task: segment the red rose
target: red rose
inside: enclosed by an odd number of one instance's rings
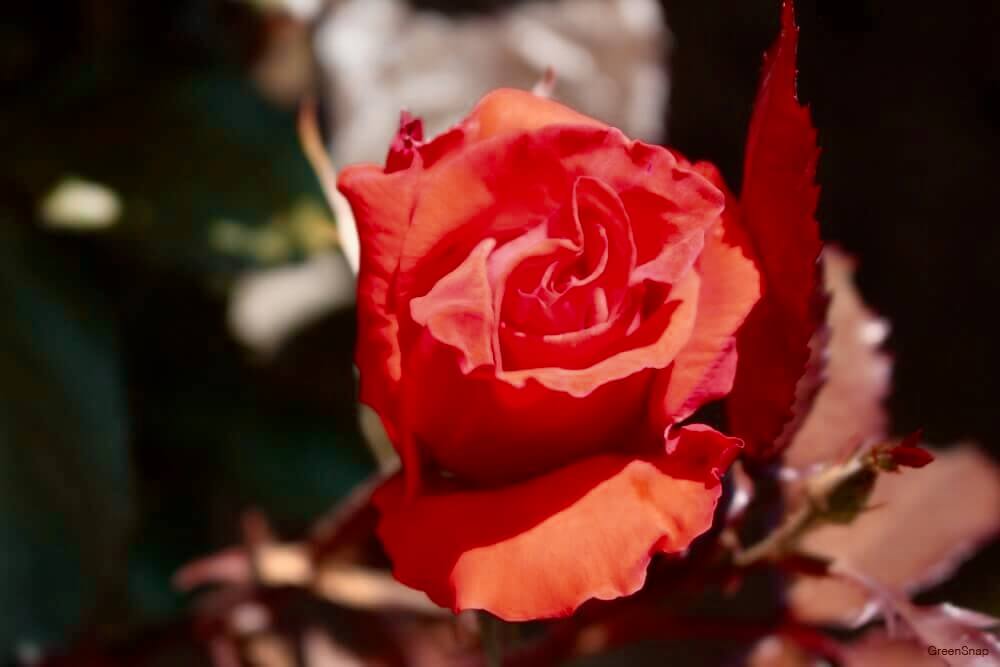
[[[511,621],[565,615],[590,598],[611,599],[641,588],[651,555],[681,553],[710,526],[720,491],[719,479],[741,443],[702,425],[677,426],[703,404],[729,393],[737,366],[737,334],[761,295],[761,275],[741,216],[713,166],[691,163],[667,149],[627,139],[621,132],[546,99],[510,89],[488,94],[459,126],[425,144],[419,122],[405,116],[384,168],[367,164],[346,169],[338,181],[356,216],[362,249],[358,291],[360,399],[378,412],[403,461],[403,476],[382,488],[374,499],[382,514],[379,531],[398,578],[454,610],[479,608]]]

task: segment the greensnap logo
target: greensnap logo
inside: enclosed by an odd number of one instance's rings
[[[986,656],[990,655],[990,648],[980,648],[964,645],[960,647],[948,648],[939,648],[932,645],[928,645],[927,650],[928,654],[934,656]]]

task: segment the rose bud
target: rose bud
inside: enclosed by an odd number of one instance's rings
[[[509,621],[567,615],[588,599],[626,596],[641,588],[653,554],[682,554],[710,526],[721,491],[720,479],[742,443],[703,424],[679,425],[704,404],[731,392],[740,356],[760,350],[764,389],[735,406],[736,415],[760,412],[768,430],[781,429],[796,381],[788,370],[801,363],[802,314],[813,294],[807,267],[815,272],[814,194],[811,172],[794,171],[803,155],[814,161],[813,133],[800,136],[793,121],[772,137],[772,125],[758,117],[747,160],[754,199],[740,209],[712,165],[692,162],[666,148],[631,140],[616,129],[527,91],[499,90],[487,95],[459,125],[426,143],[415,120],[405,116],[385,166],[361,165],[344,169],[337,184],[354,211],[362,245],[358,290],[360,400],[375,409],[402,460],[403,471],[374,496],[381,516],[378,532],[400,580],[453,610],[482,609]],[[778,55],[770,59],[758,114],[783,113],[793,104],[795,31],[788,6]],[[749,316],[757,318],[756,334],[737,342]],[[775,282],[795,277],[796,285],[770,284],[768,267],[778,267]],[[784,147],[792,157],[792,172],[780,160]]]
[[[910,467],[919,468],[931,463],[935,457],[927,450],[921,447],[920,444],[923,439],[923,429],[921,428],[910,433],[901,440],[898,445],[890,449],[890,454],[895,462],[899,465]]]
[[[905,437],[895,446],[884,445],[875,447],[869,455],[869,459],[872,466],[877,469],[890,472],[896,472],[900,467],[921,468],[934,461],[935,457],[931,452],[919,446],[923,436],[923,429],[918,429]]]
[[[917,468],[921,468],[934,461],[934,456],[927,450],[920,447],[912,446],[901,446],[890,449],[888,453],[894,463],[899,466]]]

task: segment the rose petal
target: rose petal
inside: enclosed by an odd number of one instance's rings
[[[574,183],[570,203],[554,216],[548,226],[548,235],[565,240],[547,256],[534,256],[507,271],[495,271],[495,288],[505,291],[502,305],[504,322],[521,331],[537,335],[558,334],[581,331],[612,311],[617,312],[629,287],[629,276],[634,266],[636,252],[627,213],[618,195],[599,179],[579,176]],[[595,294],[601,294],[602,298],[595,301]]]
[[[603,384],[626,378],[642,370],[667,368],[690,339],[697,311],[697,300],[702,279],[694,273],[690,273],[680,281],[665,299],[654,298],[657,308],[650,318],[641,323],[638,329],[625,337],[621,343],[627,348],[585,368],[540,367],[498,372],[499,377],[515,386],[521,386],[529,380],[533,380],[552,390],[565,392],[577,397],[585,396]]]
[[[416,323],[425,326],[438,341],[456,348],[461,354],[459,362],[463,373],[468,373],[481,366],[495,364],[493,339],[496,331],[492,292],[488,277],[487,260],[496,242],[492,239],[484,239],[461,265],[438,282],[427,295],[413,299],[410,303],[411,314]]]
[[[360,244],[357,309],[358,327],[355,361],[360,373],[359,402],[369,406],[378,414],[387,434],[399,453],[411,488],[419,484],[418,456],[411,438],[402,438],[397,404],[400,376],[399,319],[392,307],[390,287],[395,281],[406,234],[417,198],[418,184],[425,169],[462,144],[464,138],[460,129],[454,129],[427,143],[411,144],[413,151],[403,163],[392,165],[398,170],[387,173],[375,165],[356,165],[341,171],[337,186],[349,203],[356,223]],[[411,133],[411,128],[401,127],[400,133]]]
[[[727,194],[727,204],[721,220],[705,234],[705,246],[695,266],[702,277],[697,316],[691,337],[667,373],[661,374],[651,396],[652,409],[657,429],[684,419],[704,404],[726,395],[732,387],[737,358],[734,335],[760,297],[761,283],[749,246],[750,242],[740,224],[735,200],[730,196],[716,168],[706,163],[700,163],[694,168]]]
[[[519,479],[544,472],[581,457],[608,450],[609,443],[633,444],[647,423],[647,396],[655,368],[665,368],[688,339],[695,314],[694,304],[700,279],[692,273],[670,296],[676,302],[665,304],[647,324],[648,329],[637,334],[636,346],[584,369],[541,368],[510,372],[486,366],[463,374],[460,351],[439,341],[426,329],[407,354],[401,394],[409,427],[434,462],[465,479],[492,484]],[[434,378],[430,384],[420,378]]]
[[[441,161],[422,180],[419,197],[402,247],[396,290],[400,304],[427,293],[436,281],[458,266],[481,239],[493,237],[501,244],[545,221],[570,198],[573,182],[560,163],[558,155],[536,134],[506,135],[482,142]]]
[[[350,203],[357,223],[361,245],[361,261],[358,279],[358,339],[355,359],[360,372],[359,400],[373,408],[380,416],[391,439],[396,442],[395,405],[400,374],[400,353],[397,336],[398,319],[388,306],[390,285],[396,269],[415,200],[418,177],[415,170],[407,170],[385,175],[380,168],[371,164],[346,168],[340,175],[338,187]]]
[[[718,188],[664,148],[628,141],[619,131],[606,128],[556,126],[525,133],[506,134],[485,140],[438,164],[421,186],[421,193],[403,249],[398,290],[401,299],[426,293],[436,280],[454,268],[482,238],[495,237],[500,245],[544,222],[571,198],[573,185],[580,176],[598,179],[619,195],[629,217],[638,252],[637,261],[640,265],[701,232],[718,220],[726,200]]]
[[[468,117],[463,121],[462,125],[471,141],[478,141],[505,133],[529,131],[552,125],[580,125],[604,128],[605,124],[544,97],[537,96],[530,92],[513,89],[500,89],[491,92],[481,99]]]
[[[740,360],[728,409],[733,432],[747,440],[749,454],[760,457],[772,456],[780,446],[779,437],[785,424],[790,420],[797,386],[809,359],[809,342],[822,320],[822,302],[817,295],[818,280],[816,262],[821,246],[814,213],[819,192],[813,181],[819,152],[808,109],[798,103],[795,90],[797,35],[792,1],[783,4],[781,36],[765,57],[765,66],[752,117],[746,151],[742,198],[742,222],[753,241],[765,281],[764,295],[741,330],[737,343]]]
[[[525,261],[510,274],[498,270],[493,288],[507,291],[503,301],[503,327],[500,332],[501,367],[510,370],[549,366],[571,369],[586,368],[615,353],[614,344],[621,345],[634,314],[627,311],[630,272],[634,268],[635,250],[627,215],[618,196],[597,179],[580,176],[574,186],[572,207],[569,211],[579,242],[558,249],[558,254],[544,258],[530,258],[534,263],[555,262],[556,276],[531,277],[533,267]],[[535,285],[518,285],[518,272],[526,273]],[[550,283],[564,281],[565,285],[557,292]],[[581,277],[575,274],[582,264],[588,274]]]
[[[671,443],[674,453],[646,460],[617,455],[596,456],[522,483],[497,489],[445,492],[405,500],[399,484],[379,491],[375,501],[383,515],[378,532],[394,564],[394,573],[402,582],[426,592],[435,602],[454,610],[483,609],[510,621],[568,615],[589,598],[610,599],[631,594],[643,586],[647,566],[653,553],[679,553],[710,526],[720,491],[716,472],[728,465],[739,442],[704,427],[681,429]]]

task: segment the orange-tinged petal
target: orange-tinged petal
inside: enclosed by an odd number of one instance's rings
[[[526,91],[511,89],[498,89],[484,96],[461,125],[466,131],[468,140],[478,141],[497,135],[511,132],[535,130],[550,125],[581,125],[597,127],[607,127],[604,123],[584,115],[552,100]]]
[[[371,407],[379,416],[390,439],[400,451],[400,456],[413,484],[419,469],[416,453],[411,444],[404,444],[398,419],[398,399],[401,370],[401,355],[398,338],[399,325],[397,317],[390,307],[390,287],[397,269],[403,241],[415,201],[418,177],[417,170],[410,169],[386,175],[379,166],[361,165],[348,168],[341,172],[338,187],[350,203],[356,220],[361,246],[357,301],[358,335],[355,353],[355,361],[360,373],[358,401]]]
[[[681,429],[668,444],[668,453],[648,459],[616,455],[595,456],[519,484],[493,489],[447,491],[406,500],[399,484],[382,488],[374,499],[383,515],[378,531],[394,564],[396,578],[425,592],[438,604],[456,610],[483,609],[507,620],[516,621],[568,615],[589,598],[610,599],[632,594],[643,585],[648,562],[655,553],[679,554],[710,527],[721,489],[717,477],[733,457],[740,443],[701,425]]]

